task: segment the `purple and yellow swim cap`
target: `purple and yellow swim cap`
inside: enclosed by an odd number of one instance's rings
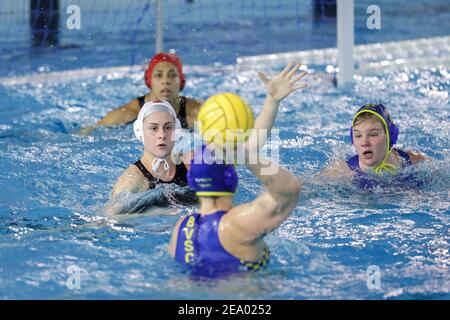
[[[370,113],[375,115],[382,123],[385,128],[386,133],[388,138],[387,143],[388,141],[388,150],[391,150],[393,146],[397,141],[399,133],[399,130],[392,120],[386,108],[383,104],[380,103],[376,104],[365,104],[358,110],[353,118],[352,125],[350,131],[350,138],[353,145],[353,129],[354,123],[356,119],[360,114],[365,113]]]
[[[190,186],[196,193],[197,196],[225,196],[234,195],[238,184],[238,177],[233,164],[225,164],[221,159],[220,161],[215,158],[214,149],[206,146],[207,145],[202,145],[202,147],[197,149],[194,153],[194,157],[191,161],[190,169],[187,174],[187,179]]]

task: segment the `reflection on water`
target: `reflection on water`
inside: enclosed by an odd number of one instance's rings
[[[131,205],[143,208],[144,214],[108,217],[101,214],[115,181],[124,169],[140,157],[142,145],[134,137],[130,126],[100,129],[86,137],[73,134],[81,127],[92,123],[109,110],[144,92],[145,88],[139,76],[114,80],[102,79],[43,85],[32,84],[1,89],[0,140],[0,257],[0,297],[5,298],[86,298],[217,299],[400,298],[450,298],[449,215],[450,164],[449,123],[450,110],[447,96],[435,92],[449,92],[448,68],[424,71],[408,70],[406,78],[397,72],[363,78],[352,87],[340,91],[322,77],[311,75],[309,89],[294,94],[283,103],[276,124],[280,132],[279,160],[305,182],[301,198],[291,217],[278,229],[267,237],[271,258],[268,268],[255,274],[237,275],[224,280],[198,281],[191,279],[184,268],[174,263],[166,251],[172,227],[179,217],[195,209],[192,205],[187,208],[177,205],[148,211],[144,206],[159,199],[151,191]],[[400,127],[399,147],[423,152],[436,160],[413,169],[428,183],[416,190],[388,187],[361,192],[348,185],[317,180],[315,175],[332,161],[348,157],[354,152],[348,141],[348,125],[357,106],[370,101],[384,102]],[[242,95],[258,113],[265,98],[262,86],[254,73],[189,74],[189,79],[195,86],[188,87],[184,94],[202,99],[221,91],[232,91]],[[239,166],[240,185],[236,202],[250,201],[259,193],[262,186],[243,168]],[[381,269],[381,290],[370,290],[367,286],[367,270],[373,264]],[[80,272],[81,290],[70,290],[67,286],[70,266],[76,266]]]

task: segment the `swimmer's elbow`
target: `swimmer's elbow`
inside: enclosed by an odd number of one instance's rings
[[[97,123],[98,126],[111,126],[118,125],[124,123],[123,117],[123,113],[119,110],[114,110],[109,112],[99,121]]]
[[[288,182],[286,186],[286,191],[281,194],[276,201],[278,202],[278,206],[276,215],[289,215],[293,208],[295,207],[299,200],[302,186],[302,182],[296,177]]]
[[[107,113],[101,120],[97,122],[97,125],[106,126],[122,125],[133,121],[137,118],[138,112],[139,111],[135,110],[127,105],[118,108]]]
[[[284,176],[282,181],[278,181],[275,187],[268,187],[268,191],[271,195],[283,208],[292,203],[297,202],[300,195],[300,191],[302,186],[302,182],[298,178],[292,174],[287,175],[289,176]]]
[[[302,186],[302,182],[297,178],[293,181],[292,180],[291,192],[287,206],[292,209],[288,211],[292,211],[293,207],[295,207],[299,200]]]
[[[291,182],[291,187],[290,185],[292,196],[292,197],[298,200],[299,196],[300,196],[300,192],[303,184],[302,183],[298,178],[294,177]]]

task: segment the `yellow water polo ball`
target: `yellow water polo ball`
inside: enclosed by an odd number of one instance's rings
[[[244,100],[239,96],[233,93],[221,93],[212,96],[206,100],[200,109],[197,118],[199,122],[199,128],[204,141],[222,146],[225,144],[235,147],[237,143],[246,141],[250,133],[250,129],[254,127],[254,118],[252,110]]]

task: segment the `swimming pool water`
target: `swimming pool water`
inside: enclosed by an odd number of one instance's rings
[[[279,160],[304,181],[301,198],[291,217],[265,239],[271,250],[271,259],[267,268],[257,273],[233,276],[225,280],[195,281],[171,259],[166,250],[172,227],[178,218],[193,209],[178,206],[147,214],[106,218],[100,214],[114,182],[124,169],[140,157],[142,144],[133,137],[131,125],[99,129],[90,136],[78,136],[73,133],[80,127],[92,123],[115,107],[147,91],[139,73],[122,78],[102,77],[85,80],[0,87],[0,272],[0,297],[4,299],[95,299],[141,299],[450,299],[449,217],[450,163],[450,107],[448,93],[450,86],[449,67],[440,69],[387,71],[379,75],[360,77],[353,86],[338,90],[320,74],[309,75],[309,88],[293,94],[282,103],[276,125],[280,132]],[[418,168],[419,174],[430,180],[423,188],[412,190],[379,190],[358,192],[343,184],[322,183],[313,177],[331,161],[352,155],[353,151],[348,139],[348,126],[358,105],[371,101],[384,102],[400,126],[399,146],[424,152],[435,160]],[[232,91],[242,95],[258,113],[266,95],[255,72],[236,73],[216,70],[207,74],[191,71],[184,94],[202,99],[221,91]],[[261,186],[245,168],[239,167],[240,185],[236,202],[250,201],[260,192]],[[380,289],[371,289],[367,286],[369,265],[380,269]],[[70,289],[71,267],[79,268],[80,289]]]

